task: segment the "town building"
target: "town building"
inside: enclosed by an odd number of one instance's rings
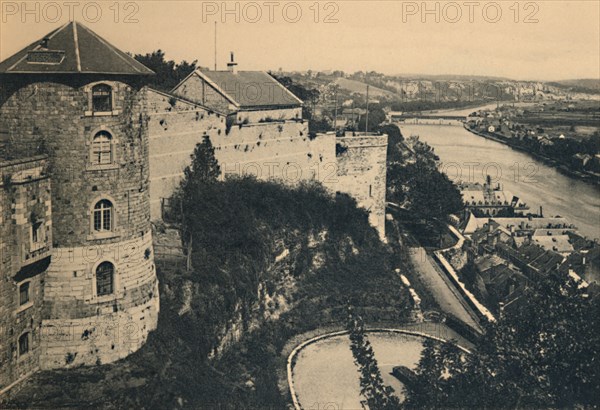
[[[476,216],[480,217],[489,216],[503,216],[508,217],[529,210],[529,207],[517,197],[510,192],[503,190],[500,184],[493,186],[488,175],[487,180],[484,184],[478,183],[461,182],[457,184],[462,196],[463,202],[465,205],[465,210],[472,212]]]
[[[462,231],[464,235],[471,235],[478,229],[482,228],[491,219],[500,225],[510,230],[528,232],[534,232],[536,229],[551,228],[561,229],[566,228],[576,228],[564,218],[559,216],[553,217],[542,217],[530,215],[526,216],[508,217],[478,217],[470,212],[466,217],[462,225]]]

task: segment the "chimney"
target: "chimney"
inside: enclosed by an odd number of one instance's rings
[[[48,37],[44,37],[41,41],[40,43],[40,47],[44,49],[48,49],[48,45],[49,39]]]
[[[228,70],[232,73],[236,74],[237,72],[237,64],[234,60],[234,53],[232,52],[230,52],[230,62],[227,63]]]
[[[540,206],[540,210],[539,213],[540,217],[543,217],[543,208],[544,207]]]

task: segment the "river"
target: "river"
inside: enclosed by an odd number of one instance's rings
[[[554,168],[548,166],[523,152],[517,151],[503,144],[474,135],[460,126],[447,126],[400,124],[403,136],[418,135],[420,139],[434,148],[436,154],[440,157],[442,169],[453,180],[484,182],[486,173],[491,176],[493,182],[499,182],[504,189],[517,196],[531,207],[531,212],[538,212],[541,205],[545,216],[561,215],[579,228],[580,233],[590,238],[600,238],[600,188],[562,174]]]

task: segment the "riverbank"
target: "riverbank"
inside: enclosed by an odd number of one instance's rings
[[[511,142],[511,141],[488,132],[483,132],[472,129],[465,122],[463,125],[464,129],[475,135],[501,143],[521,152],[523,152],[531,156],[547,165],[556,169],[564,175],[571,177],[596,186],[600,186],[600,179],[597,175],[584,171],[576,171],[569,168],[564,164],[545,156],[535,152],[532,152],[517,144]]]

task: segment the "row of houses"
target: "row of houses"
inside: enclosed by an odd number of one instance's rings
[[[584,237],[577,232],[577,228],[561,217],[536,217],[532,215],[512,217],[478,217],[470,213],[461,226],[466,239],[462,252],[462,261],[456,267],[463,270],[468,264],[471,271],[466,274],[467,280],[479,296],[493,310],[518,306],[524,291],[533,284],[550,275],[559,274],[569,275],[589,287],[590,292],[596,292],[600,281],[600,246],[598,242]],[[461,259],[456,255],[451,255],[449,260],[457,262]]]

